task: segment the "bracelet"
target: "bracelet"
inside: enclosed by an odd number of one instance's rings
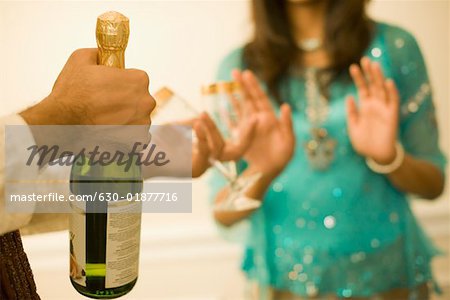
[[[395,147],[396,151],[396,156],[393,162],[388,165],[382,165],[374,161],[373,159],[369,158],[366,159],[366,163],[369,168],[370,169],[374,172],[380,174],[388,174],[392,173],[398,169],[402,164],[404,160],[405,156],[405,151],[402,145],[398,142],[397,142]]]

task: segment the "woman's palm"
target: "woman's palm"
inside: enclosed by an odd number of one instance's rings
[[[252,143],[244,157],[249,163],[265,164],[270,162],[274,167],[281,168],[285,166],[292,156],[294,147],[294,139],[290,132],[286,131],[285,127],[280,122],[272,111],[261,111],[256,113],[257,123]]]
[[[295,146],[295,136],[293,131],[293,127],[290,107],[285,104],[280,107],[280,115],[278,118],[268,97],[262,90],[254,75],[249,71],[241,73],[237,71],[233,73],[234,78],[241,84],[243,91],[245,107],[245,114],[251,116],[256,119],[256,126],[253,132],[252,141],[244,156],[245,160],[250,164],[254,165],[266,172],[279,172],[285,167],[292,157]]]
[[[395,142],[397,133],[398,121],[398,94],[392,80],[385,80],[378,63],[371,63],[368,59],[364,58],[361,63],[366,76],[364,76],[360,68],[355,65],[351,67],[350,71],[358,90],[360,100],[357,108],[354,97],[350,97],[347,102],[348,126],[349,137],[356,152],[363,156],[371,158],[381,163],[388,163],[392,161],[395,156]]]

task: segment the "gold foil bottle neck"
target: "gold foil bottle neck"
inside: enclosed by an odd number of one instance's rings
[[[106,12],[98,17],[97,21],[96,32],[97,43],[99,51],[98,59],[98,63],[102,65],[120,68],[125,68],[124,54],[128,43],[130,29],[129,28],[129,19],[125,16],[117,12]]]

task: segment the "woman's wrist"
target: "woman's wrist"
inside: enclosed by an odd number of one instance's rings
[[[389,163],[384,163],[385,160],[383,160],[383,163],[378,163],[380,162],[376,160],[371,158],[366,158],[366,163],[369,168],[374,172],[380,174],[390,174],[394,172],[400,168],[405,158],[405,152],[403,147],[400,142],[396,142],[395,147],[394,153],[395,153],[392,159],[386,161]]]
[[[282,169],[280,170],[273,168],[267,168],[259,166],[255,164],[250,164],[248,168],[247,169],[247,173],[250,175],[257,174],[257,173],[261,174],[261,178],[262,178],[266,181],[272,181],[281,173]]]
[[[366,157],[370,159],[371,159],[380,165],[388,165],[392,164],[395,160],[398,154],[397,143],[399,142],[393,141],[392,144],[386,147],[384,155],[375,157]]]

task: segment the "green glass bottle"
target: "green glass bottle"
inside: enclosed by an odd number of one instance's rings
[[[140,234],[141,219],[140,208],[140,203],[130,201],[130,196],[142,191],[143,183],[140,166],[133,162],[128,169],[115,160],[106,165],[96,164],[87,157],[77,157],[72,166],[70,182],[71,194],[94,201],[71,202],[72,212],[70,216],[70,280],[75,289],[84,296],[99,299],[109,299],[119,297],[129,292],[135,285],[138,275]],[[129,32],[129,19],[116,12],[108,12],[98,17],[96,33],[99,51],[98,60],[99,64],[111,67],[124,68],[124,53],[128,42]]]

